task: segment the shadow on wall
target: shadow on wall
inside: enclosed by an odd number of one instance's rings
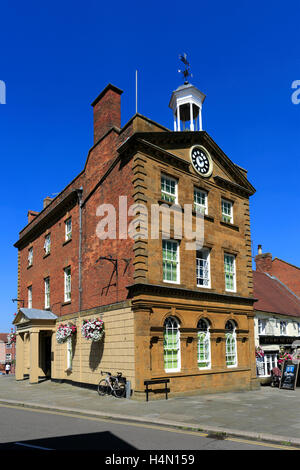
[[[101,341],[92,342],[91,345],[90,353],[89,358],[89,365],[91,370],[94,371],[97,369],[102,359],[104,348],[104,339],[99,340]]]

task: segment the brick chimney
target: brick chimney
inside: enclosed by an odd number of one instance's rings
[[[124,92],[110,83],[106,87],[94,101],[92,104],[93,108],[94,122],[94,144],[109,130],[113,127],[121,128],[121,94]]]
[[[51,202],[53,198],[52,198],[48,196],[49,197],[44,198],[43,203],[43,208],[47,207]]]
[[[30,210],[28,212],[28,223],[29,223],[40,213],[35,211]]]
[[[271,274],[272,272],[272,254],[270,253],[262,253],[262,245],[258,245],[258,255],[255,256],[256,270],[256,271],[261,272],[265,272]]]

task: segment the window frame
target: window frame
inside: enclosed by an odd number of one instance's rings
[[[28,250],[28,267],[32,266],[33,264],[33,247],[30,247]]]
[[[202,249],[196,251],[196,281],[197,287],[203,288],[207,288],[207,289],[211,288],[211,277],[210,260],[210,256],[211,250],[208,248],[203,247]],[[198,260],[201,260],[206,261],[207,265],[208,275],[208,283],[209,284],[205,285],[198,284],[198,279],[201,279],[199,275],[199,278],[198,275],[198,269],[200,270],[201,268],[198,265]],[[197,255],[202,252],[206,252],[207,253],[207,257],[206,260],[203,258],[201,258]],[[205,270],[205,267],[202,269]],[[205,279],[204,277],[203,280]]]
[[[45,255],[46,255],[50,254],[51,250],[51,235],[50,233],[45,236],[44,247]]]
[[[211,369],[211,350],[210,329],[210,325],[209,321],[203,318],[198,321],[197,328],[197,363],[199,370],[202,370]],[[207,359],[202,361],[200,360],[199,359],[201,351],[201,346],[200,339],[199,337],[201,333],[205,333],[205,335],[203,341],[204,345],[203,346],[203,352]],[[206,330],[201,329],[199,325],[200,325],[200,322],[205,322],[206,326]],[[208,365],[202,366],[198,365],[204,362],[208,363],[206,364]]]
[[[68,217],[65,221],[65,241],[68,241],[72,239],[72,217]],[[68,228],[69,224],[70,226],[68,230]]]
[[[233,216],[233,202],[227,199],[222,197],[221,200],[221,210],[222,222],[228,223],[229,224],[233,224],[234,219]],[[225,204],[229,206],[230,208],[230,214],[227,213],[223,211],[223,204]]]
[[[175,240],[162,240],[162,258],[163,278],[163,282],[175,284],[180,284],[180,255],[179,242]],[[176,246],[176,255],[177,259],[176,262],[176,281],[172,280],[165,279],[165,274],[167,271],[165,265],[167,262],[171,263],[174,261],[169,259],[170,260],[164,258],[164,253],[165,249],[164,248],[164,244],[168,244],[169,243]],[[171,272],[173,272],[172,269],[171,267]]]
[[[32,308],[32,285],[31,285],[27,287],[27,305],[28,307],[26,308]],[[30,296],[29,294],[30,292]]]
[[[163,340],[164,362],[164,369],[166,373],[170,373],[179,372],[181,369],[181,361],[180,328],[180,324],[177,318],[173,316],[170,316],[165,319],[164,326]],[[171,347],[167,347],[167,339],[168,337],[167,332],[169,329],[172,332],[176,330],[176,347],[174,347],[175,342],[171,341]],[[170,361],[165,359],[170,359],[166,355],[166,351],[176,351],[176,358],[177,359],[173,360],[173,353],[171,356],[171,363],[175,362],[178,367],[166,368]],[[167,325],[168,322],[172,322],[171,328],[168,328]],[[176,322],[176,328],[173,327]]]
[[[232,320],[228,320],[225,325],[225,355],[226,367],[229,368],[233,368],[238,366],[237,344],[236,329],[236,325]],[[234,364],[230,364],[227,362],[233,362],[228,360],[229,357],[232,357],[232,344],[234,344],[234,356],[235,362]],[[226,327],[229,322],[232,326],[232,330],[227,329]],[[230,348],[228,352],[228,344],[230,341]]]
[[[161,173],[160,183],[161,199],[162,200],[166,202],[169,202],[173,204],[177,204],[178,202],[178,180],[175,178],[168,175],[164,173]],[[174,186],[175,194],[173,194],[167,190],[163,189],[163,178],[170,181],[170,183],[174,183]],[[166,198],[163,196],[166,195]],[[174,200],[171,199],[175,198],[174,199]]]
[[[280,331],[280,335],[285,336],[287,336],[287,321],[285,320],[280,320],[280,325],[279,323]],[[283,326],[284,328],[281,327]]]
[[[200,188],[196,187],[194,187],[194,204],[193,206],[196,213],[201,213],[199,214],[207,215],[208,213],[208,192]],[[197,202],[195,200],[196,193],[202,193],[203,196],[204,194],[204,205]],[[197,210],[197,207],[202,208],[205,210]]]
[[[266,319],[258,318],[258,334],[261,335],[266,335],[266,331],[267,321]]]
[[[45,278],[44,279],[44,307],[45,309],[49,309],[50,307],[50,278],[49,276]]]
[[[237,291],[236,272],[236,255],[232,254],[233,253],[224,252],[224,271],[225,291],[228,292],[235,292]],[[226,285],[226,275],[232,275],[233,277],[233,289],[228,288]],[[226,271],[226,266],[228,266],[228,264],[225,259],[227,257],[233,259],[233,265],[232,263],[233,268],[233,272],[229,271]]]
[[[66,266],[68,267],[64,268],[64,302],[71,302],[72,283],[71,280],[71,266]],[[68,290],[67,291],[68,283],[68,277],[69,279],[69,285],[70,289]]]

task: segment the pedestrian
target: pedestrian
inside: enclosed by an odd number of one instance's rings
[[[11,366],[9,366],[11,365],[7,363],[5,367],[6,375],[8,375],[10,371]]]

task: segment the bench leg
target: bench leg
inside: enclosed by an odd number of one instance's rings
[[[166,399],[168,399],[168,394],[167,396],[168,391],[167,387],[167,383],[165,383],[165,387]]]
[[[148,403],[148,383],[146,386],[146,400]]]

